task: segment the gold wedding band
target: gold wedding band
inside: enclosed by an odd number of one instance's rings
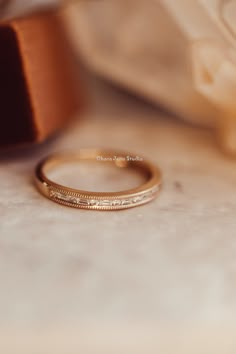
[[[84,209],[97,210],[117,210],[126,209],[142,205],[151,201],[157,197],[159,193],[161,185],[161,175],[160,170],[151,163],[131,154],[109,150],[84,149],[76,153],[62,153],[52,155],[43,160],[37,165],[35,174],[36,180],[36,185],[41,193],[48,198],[53,201],[66,206]],[[97,161],[100,159],[111,162],[116,166],[120,168],[131,168],[136,170],[144,175],[146,180],[143,184],[136,188],[123,191],[113,192],[94,192],[70,188],[56,183],[51,180],[47,177],[47,172],[64,163],[85,160],[92,160]]]

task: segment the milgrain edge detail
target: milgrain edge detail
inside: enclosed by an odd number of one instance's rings
[[[135,194],[131,196],[130,195],[119,197],[121,196],[114,196],[98,197],[85,194],[69,192],[64,189],[55,188],[54,186],[47,185],[48,191],[47,195],[49,199],[57,203],[67,206],[77,208],[87,209],[102,210],[119,210],[138,206],[149,202],[156,198],[160,191],[160,186],[156,186],[147,191]]]
[[[117,156],[117,151],[94,149],[83,149],[76,153],[54,154],[40,161],[36,168],[35,174],[36,184],[40,192],[52,201],[66,206],[83,209],[100,210],[118,210],[131,208],[145,204],[151,201],[157,197],[160,191],[162,182],[161,173],[159,169],[151,163],[146,161],[132,162],[126,162],[125,165],[115,161],[115,165],[120,168],[125,168],[125,167],[137,169],[147,177],[146,182],[135,188],[127,190],[114,192],[98,192],[75,189],[56,183],[47,177],[48,170],[58,165],[72,161],[89,160],[96,160],[96,157],[101,155],[104,156],[109,157],[114,155]],[[130,155],[120,151],[119,156],[124,157]]]

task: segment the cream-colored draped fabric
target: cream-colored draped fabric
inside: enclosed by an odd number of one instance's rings
[[[68,23],[73,39],[85,61],[93,70],[143,96],[166,107],[187,120],[205,126],[217,127],[221,135],[222,146],[229,152],[236,152],[236,56],[234,52],[236,47],[236,5],[235,1],[202,0],[104,0],[102,1],[72,1],[67,12]]]

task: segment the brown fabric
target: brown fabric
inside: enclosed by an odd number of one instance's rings
[[[70,52],[61,21],[58,14],[51,10],[49,11],[4,23],[0,27],[0,147],[5,147],[42,141],[69,121],[79,106],[79,99],[72,69]]]

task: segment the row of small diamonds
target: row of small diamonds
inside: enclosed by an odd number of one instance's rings
[[[85,199],[74,196],[71,196],[51,189],[50,192],[50,197],[67,202],[83,206],[122,206],[134,204],[139,203],[148,199],[152,197],[158,190],[158,188],[154,188],[154,189],[140,196],[124,199],[109,200],[105,200]]]

